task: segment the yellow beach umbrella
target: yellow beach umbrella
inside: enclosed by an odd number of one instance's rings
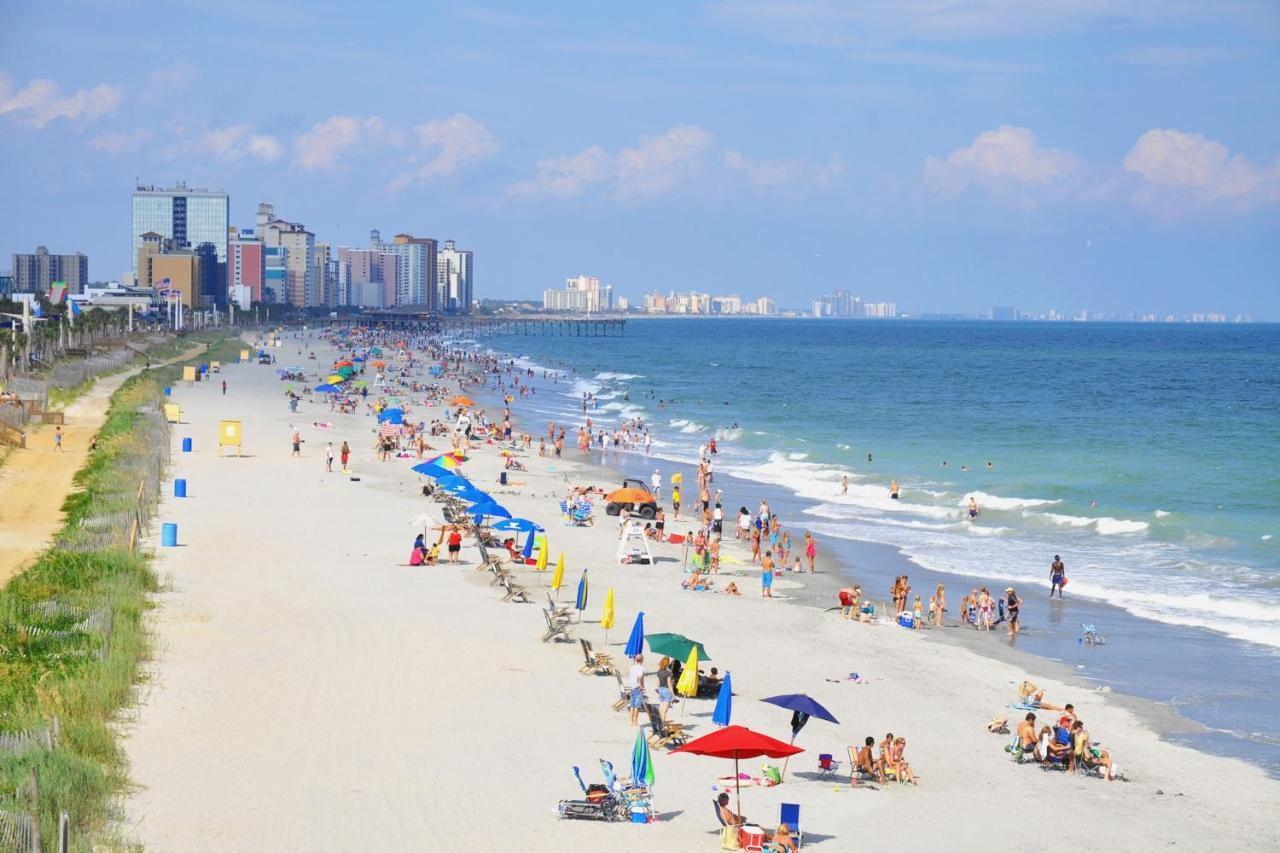
[[[698,691],[698,657],[696,644],[691,649],[683,670],[676,686],[676,692],[686,697],[692,698],[696,696]]]
[[[557,562],[556,568],[551,579],[551,587],[558,592],[563,583],[564,573],[564,563],[563,554],[561,554]]]
[[[535,565],[536,571],[545,571],[547,567],[549,547],[545,536],[540,536],[535,540],[538,550],[538,554]],[[563,571],[562,565],[559,571]],[[561,555],[561,562],[564,560]]]
[[[614,626],[615,618],[615,611],[614,588],[609,588],[606,595],[603,612],[601,618],[601,625],[606,631]]]

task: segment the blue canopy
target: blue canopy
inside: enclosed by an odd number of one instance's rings
[[[633,658],[643,653],[644,639],[644,612],[639,612],[636,617],[633,627],[624,652],[627,657]]]
[[[544,532],[544,528],[536,523],[527,519],[521,518],[512,518],[499,521],[492,526],[494,530],[503,531],[528,532]]]
[[[491,517],[512,518],[511,513],[505,508],[498,504],[490,497],[486,495],[483,499],[477,502],[468,510],[468,514],[472,515],[478,524],[484,517]]]
[[[396,425],[402,424],[404,414],[402,408],[387,408],[378,414],[378,423],[389,422]]]
[[[732,696],[731,675],[727,670],[720,687],[712,719],[714,725],[727,726],[731,724]]]
[[[449,474],[436,477],[437,484],[442,487],[455,487],[458,485],[475,488],[474,483],[464,476],[455,472],[450,472]],[[430,465],[435,463],[426,463]]]
[[[340,393],[341,389],[337,386],[328,383],[324,383],[315,387],[314,390],[321,393]]]

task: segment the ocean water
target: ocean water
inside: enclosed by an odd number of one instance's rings
[[[1069,596],[1116,606],[1138,622],[1205,632],[1228,641],[1210,655],[1280,656],[1280,326],[873,322],[764,319],[655,319],[628,322],[625,338],[498,337],[481,344],[536,368],[562,372],[521,405],[522,412],[575,425],[582,423],[581,394],[594,393],[593,421],[608,429],[621,418],[641,417],[653,429],[655,457],[688,464],[713,435],[718,442],[717,470],[795,496],[807,526],[823,537],[890,544],[931,573],[1043,588],[1054,553],[1067,564]],[[974,496],[982,511],[970,522],[964,507]],[[897,479],[902,499],[889,500],[888,485]],[[848,493],[840,494],[840,476],[849,476]]]

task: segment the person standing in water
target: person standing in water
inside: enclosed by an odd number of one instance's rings
[[[899,500],[900,490],[898,481],[896,479],[891,482],[889,498],[893,500]]]
[[[976,519],[979,513],[979,507],[975,497],[971,496],[968,502],[968,515],[970,520]]]
[[[847,495],[848,483],[848,475],[844,474],[841,478],[841,488],[840,495]]]
[[[1051,586],[1050,599],[1056,589],[1060,600],[1063,596],[1063,587],[1065,584],[1065,566],[1059,555],[1055,555],[1054,559],[1051,565]]]

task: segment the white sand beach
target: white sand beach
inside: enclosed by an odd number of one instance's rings
[[[406,459],[375,461],[369,415],[334,415],[317,399],[288,412],[281,383],[269,366],[224,365],[225,397],[215,382],[174,386],[185,422],[174,428],[172,476],[187,479],[188,498],[165,498],[157,521],[178,523],[179,548],[151,541],[164,587],[152,617],[159,647],[135,716],[123,725],[135,792],[123,805],[122,832],[153,850],[467,850],[718,850],[719,836],[711,802],[730,762],[654,750],[656,823],[642,825],[559,820],[556,801],[581,796],[572,766],[589,782],[600,782],[599,757],[627,772],[635,731],[610,705],[618,697],[615,678],[582,675],[579,644],[541,643],[549,572],[521,569],[517,581],[537,593],[533,604],[504,603],[468,538],[460,565],[408,567],[414,515],[440,512]],[[636,612],[643,609],[647,632],[676,631],[701,641],[734,685],[733,722],[786,740],[790,713],[758,700],[778,693],[809,692],[840,718],[840,725],[810,720],[783,786],[742,790],[744,814],[772,830],[781,801],[801,804],[806,850],[929,850],[984,847],[1054,850],[1280,850],[1280,784],[1256,767],[1167,743],[1113,698],[976,654],[929,633],[843,621],[837,614],[780,600],[806,576],[780,577],[773,601],[759,598],[758,574],[739,564],[742,597],[681,590],[680,548],[660,544],[656,566],[617,564],[617,526],[598,506],[596,527],[565,527],[557,507],[569,484],[615,486],[567,446],[565,461],[527,455],[523,486],[498,487],[498,447],[483,445],[465,465],[466,474],[516,514],[546,526],[552,557],[563,551],[568,569],[559,600],[570,603],[582,569],[590,570],[590,603],[574,633],[619,662]],[[1113,782],[1014,764],[985,723],[999,713],[1015,724],[1023,713],[1007,707],[1024,677],[1040,684],[1053,704],[1071,703],[1131,781]],[[889,732],[903,736],[919,785],[849,786],[847,747]],[[712,732],[712,700],[685,700],[670,712],[696,736]],[[218,421],[224,417],[243,421],[244,457],[217,454]],[[325,472],[324,446],[351,442],[353,476]],[[616,622],[606,645],[599,621],[607,589],[616,590]],[[833,753],[843,764],[835,779],[816,779],[818,753]],[[291,423],[306,438],[301,458],[290,458]],[[330,363],[334,351],[316,347],[320,361],[302,361],[312,372]],[[727,494],[726,506],[755,505],[755,495]],[[741,558],[746,550],[726,538],[724,555]],[[441,410],[416,408],[413,419],[441,417]],[[770,759],[746,761],[742,768],[758,777],[761,763]],[[298,358],[291,339],[280,358]]]

